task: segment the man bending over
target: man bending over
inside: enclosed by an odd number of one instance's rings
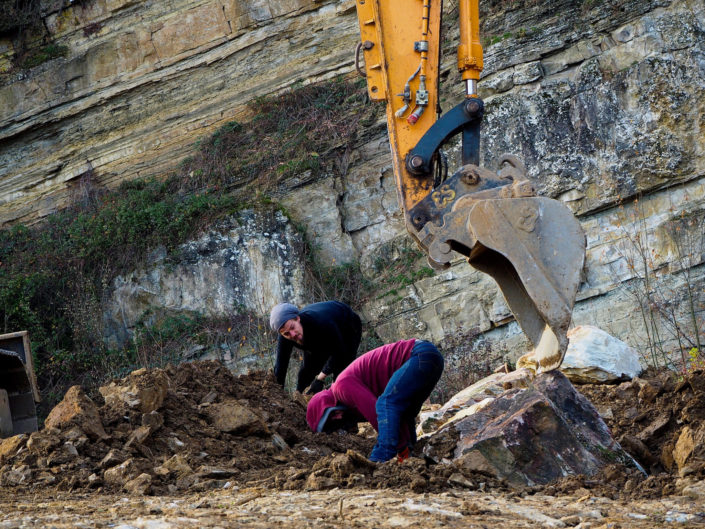
[[[309,401],[307,409],[307,421],[313,432],[332,432],[356,422],[366,420],[378,431],[377,443],[368,459],[375,462],[385,462],[397,456],[404,459],[416,442],[415,421],[423,403],[430,395],[442,373],[444,365],[443,357],[431,342],[412,339],[385,345],[364,354],[351,363],[337,378],[330,389],[319,392]]]

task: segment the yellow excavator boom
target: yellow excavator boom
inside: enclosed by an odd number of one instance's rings
[[[404,164],[404,158],[436,120],[436,109],[438,102],[438,86],[439,58],[437,45],[433,54],[429,52],[429,42],[438,41],[441,28],[440,2],[428,0],[407,2],[368,0],[357,0],[357,10],[365,61],[369,97],[373,100],[387,102],[387,121],[397,187],[402,206],[405,212],[426,196],[431,189],[432,180],[411,177]],[[415,118],[408,120],[415,110]]]
[[[563,203],[544,197],[536,197],[532,184],[527,180],[523,162],[513,155],[502,154],[497,157],[497,173],[479,166],[480,127],[485,106],[476,93],[483,65],[483,54],[480,40],[478,0],[458,0],[459,42],[457,53],[457,65],[466,96],[457,106],[441,115],[439,104],[439,86],[442,4],[441,0],[356,0],[361,39],[358,51],[363,51],[369,97],[373,100],[386,102],[387,123],[398,195],[408,230],[436,268],[446,268],[457,254],[464,255],[470,264],[495,279],[517,321],[535,348],[519,360],[539,372],[559,368],[567,347],[567,333],[584,262],[585,236],[579,223]],[[450,138],[459,134],[462,138],[462,166],[449,177],[441,148]]]

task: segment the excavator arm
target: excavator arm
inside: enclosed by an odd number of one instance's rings
[[[438,269],[446,268],[457,254],[465,256],[470,264],[494,278],[517,321],[535,348],[519,362],[541,373],[559,367],[567,347],[567,335],[585,256],[585,236],[578,221],[563,203],[544,197],[536,197],[532,184],[526,179],[524,165],[515,155],[498,155],[497,173],[479,166],[480,131],[484,110],[483,102],[477,95],[477,86],[483,66],[482,48],[480,43],[478,0],[458,0],[459,40],[457,60],[465,98],[442,116],[438,105],[442,6],[441,0],[356,0],[361,38],[358,52],[363,52],[369,97],[373,100],[386,102],[386,113],[396,184],[408,231],[428,256],[430,264]],[[449,177],[441,147],[458,134],[462,140],[462,166]]]

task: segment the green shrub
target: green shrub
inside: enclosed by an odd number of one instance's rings
[[[56,58],[61,57],[65,57],[68,53],[68,47],[63,45],[52,43],[24,57],[20,63],[19,67],[26,69],[32,68]]]
[[[248,126],[232,121],[222,127],[210,138],[199,143],[200,152],[184,164],[184,171],[191,174],[203,185],[218,185],[229,189],[254,179],[259,190],[268,190],[290,177],[308,173],[311,177],[339,173],[344,166],[346,151],[383,112],[382,105],[368,105],[364,83],[340,77],[334,80],[305,86],[296,86],[276,96],[255,98],[248,106],[254,117]]]
[[[101,301],[108,286],[117,274],[136,267],[152,248],[161,246],[172,248],[192,236],[216,219],[241,207],[232,196],[209,192],[184,195],[174,193],[175,181],[142,180],[125,183],[114,193],[105,194],[89,207],[68,210],[53,216],[49,222],[34,228],[19,226],[0,231],[0,319],[3,331],[29,330],[38,374],[43,386],[53,387],[98,380],[100,371],[107,374],[133,363],[134,357],[128,350],[111,355],[102,342],[102,330],[100,321]]]

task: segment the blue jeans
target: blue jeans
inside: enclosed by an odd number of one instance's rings
[[[409,426],[412,445],[416,439],[414,422],[424,402],[431,393],[442,373],[444,365],[443,357],[432,343],[425,341],[417,341],[412,350],[410,358],[393,374],[384,391],[377,400],[376,409],[378,424],[378,433],[377,442],[370,456],[371,461],[379,462],[388,461],[406,447],[399,447],[400,428],[405,424]]]

